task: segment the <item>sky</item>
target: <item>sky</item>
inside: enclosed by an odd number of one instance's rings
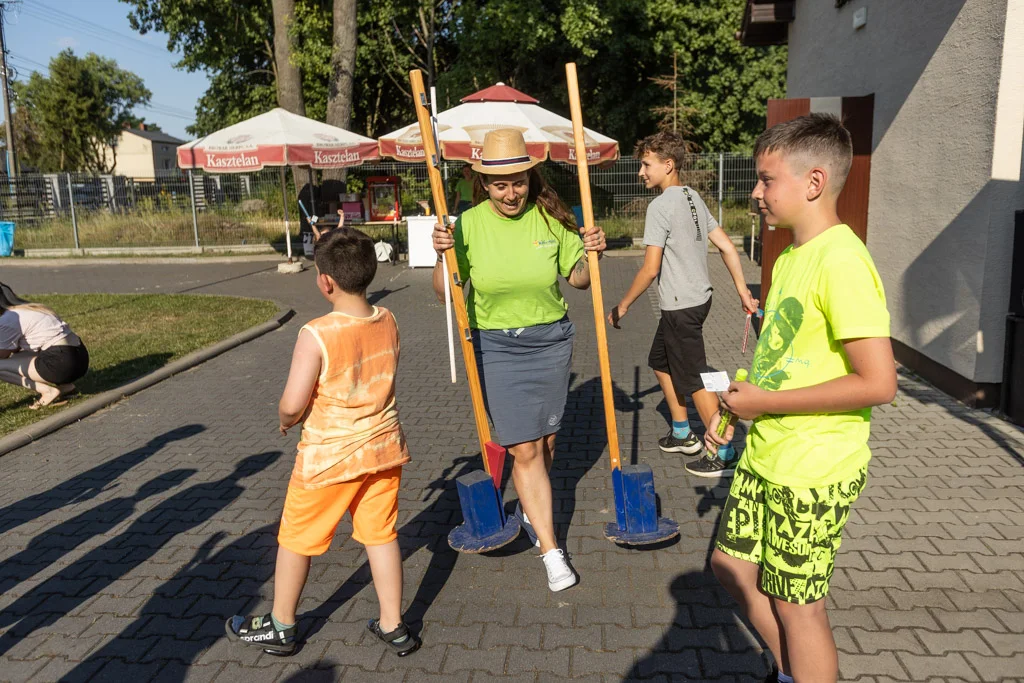
[[[33,70],[46,75],[50,59],[66,48],[71,48],[79,57],[91,52],[115,60],[119,66],[140,76],[152,94],[149,108],[137,108],[134,114],[159,125],[162,130],[184,140],[192,139],[185,131],[185,127],[193,123],[195,104],[208,87],[208,78],[203,73],[190,73],[173,67],[181,55],[168,51],[166,34],[150,32],[143,36],[132,29],[127,18],[131,6],[117,0],[24,0],[8,5],[4,13],[4,19],[9,65],[17,74],[18,80],[27,80]]]

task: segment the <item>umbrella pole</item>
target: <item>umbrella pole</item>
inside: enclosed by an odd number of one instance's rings
[[[287,209],[287,199],[286,178],[284,166],[279,167],[282,187],[283,209],[283,217],[286,235],[286,243],[288,262],[293,261],[289,221]]]

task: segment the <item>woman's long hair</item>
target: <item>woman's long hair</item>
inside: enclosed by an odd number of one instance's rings
[[[567,230],[575,234],[579,234],[575,216],[561,200],[555,192],[546,182],[536,166],[527,171],[529,184],[527,201],[536,204],[541,210],[541,215],[550,229],[549,216]],[[485,199],[490,199],[486,187],[487,175],[477,173],[474,185],[474,204],[478,204]]]
[[[49,308],[41,304],[30,302],[21,298],[6,284],[0,282],[0,313],[7,310],[18,309],[31,310],[51,315],[57,317],[55,313]]]

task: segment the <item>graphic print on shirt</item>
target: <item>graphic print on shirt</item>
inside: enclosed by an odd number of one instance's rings
[[[804,308],[799,300],[793,297],[783,298],[776,308],[765,311],[765,323],[755,350],[752,369],[754,384],[763,389],[772,390],[779,390],[783,382],[791,378],[789,367],[794,364],[806,365],[808,361],[794,356],[792,352],[792,343],[803,321]]]

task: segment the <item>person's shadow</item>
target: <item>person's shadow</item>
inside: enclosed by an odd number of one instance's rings
[[[113,481],[169,444],[181,440],[185,440],[205,431],[206,427],[198,424],[190,424],[169,431],[155,437],[145,444],[73,477],[46,491],[29,496],[0,509],[0,535],[65,506],[90,500],[106,489]]]
[[[76,681],[101,680],[146,664],[153,642],[161,645],[161,680],[185,681],[189,665],[223,636],[223,621],[232,614],[248,614],[260,604],[259,587],[271,580],[274,572],[273,554],[277,524],[254,530],[216,553],[211,552],[226,535],[221,531],[208,538],[186,566],[155,590],[134,621],[118,635],[90,655],[62,680]],[[458,515],[459,501],[454,479],[483,467],[479,454],[458,457],[423,492],[430,504],[405,522],[398,531],[403,563],[420,550],[428,550],[428,565],[403,617],[416,633],[422,630],[424,618],[453,572],[459,554],[448,546],[447,535]],[[372,582],[368,564],[365,560],[319,607],[299,615],[299,648],[305,646],[326,626],[330,618]],[[162,514],[160,508],[184,511],[182,500],[207,497],[196,490],[202,487],[223,489],[224,506],[236,497],[224,480],[192,487],[142,516]],[[321,660],[315,669],[300,671],[287,680],[334,681],[339,664]],[[220,582],[235,574],[246,577],[230,596],[212,596],[208,581],[215,576]],[[106,546],[131,545],[124,540],[132,531],[131,527]],[[0,653],[10,648],[9,632],[0,638]],[[212,509],[188,522],[192,527],[210,517]],[[83,565],[104,552],[98,549],[80,561]],[[135,553],[131,562],[141,562],[144,558]],[[32,630],[52,623],[35,624]]]
[[[93,537],[106,535],[112,529],[132,515],[139,503],[151,497],[165,493],[183,482],[197,472],[193,469],[178,469],[160,475],[141,485],[134,494],[112,499],[45,530],[31,540],[26,548],[0,563],[0,593],[5,593],[57,561]]]
[[[264,470],[280,457],[281,451],[273,451],[247,457],[239,462],[231,473],[219,480],[195,485],[172,496],[142,514],[126,529],[37,585],[0,611],[0,628],[8,629],[0,638],[0,655],[4,654],[22,639],[41,629],[51,626],[135,568],[149,560],[174,537],[198,527],[239,497],[246,490],[239,482]],[[136,641],[121,657],[137,657],[150,648],[151,642]],[[169,640],[180,634],[174,632],[173,620],[168,619]]]
[[[697,505],[698,518],[715,515],[714,529],[709,539],[703,570],[686,572],[675,577],[670,585],[670,591],[676,604],[676,613],[661,638],[644,657],[638,660],[622,680],[630,683],[662,676],[670,680],[715,680],[727,675],[752,676],[751,680],[761,681],[769,669],[771,656],[750,625],[741,615],[732,598],[718,582],[711,571],[710,560],[715,547],[718,527],[731,479],[722,479],[694,486],[694,493],[699,497]],[[710,656],[697,656],[698,649],[708,649]]]
[[[138,611],[136,619],[124,628],[121,633],[96,650],[61,679],[67,681],[113,680],[126,672],[120,665],[119,659],[128,663],[128,671],[142,659],[152,643],[158,643],[161,680],[185,681],[189,665],[219,638],[224,636],[223,620],[228,615],[241,611],[252,598],[246,594],[234,597],[206,595],[199,587],[211,578],[243,566],[253,580],[266,580],[273,572],[273,564],[266,562],[267,548],[259,543],[277,530],[275,525],[266,525],[239,538],[214,554],[212,550],[228,536],[221,530],[207,538],[189,561],[172,577],[153,591],[152,596]],[[216,609],[224,609],[225,616],[209,614]],[[100,669],[110,662],[116,662],[113,668]]]
[[[370,305],[375,305],[391,294],[407,289],[410,285],[405,285],[394,290],[385,287],[368,294],[367,300]]]

